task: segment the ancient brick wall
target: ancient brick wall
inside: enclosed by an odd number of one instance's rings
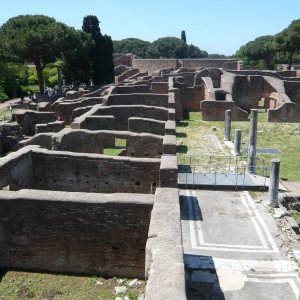
[[[135,277],[143,278],[145,271],[145,249],[151,213],[155,196],[151,195],[127,194],[95,194],[71,193],[52,191],[43,191],[24,190],[15,192],[0,192],[0,267],[12,269],[26,269],[40,271],[50,271],[68,273],[80,273],[92,275]]]
[[[149,85],[141,84],[139,85],[119,85],[115,87],[111,93],[112,94],[124,94],[141,93],[150,93],[150,87]]]
[[[164,135],[165,133],[165,121],[161,121],[152,119],[142,118],[132,117],[128,119],[128,130],[134,132],[140,133],[144,132],[145,133],[149,133],[157,135]]]
[[[232,92],[232,96],[237,106],[245,110],[250,111],[250,109],[257,108],[259,99],[270,96],[269,94],[277,90],[269,84],[262,76],[236,76]]]
[[[267,113],[267,121],[270,122],[299,122],[300,118],[300,107],[297,105],[291,102],[286,102],[281,105],[275,109],[269,109]]]
[[[167,94],[168,92],[168,82],[152,82],[151,85],[151,92],[155,94]]]
[[[105,106],[122,105],[145,105],[163,107],[168,107],[168,95],[166,94],[164,95],[160,94],[146,93],[135,93],[133,94],[119,94],[109,95],[106,99],[104,104]]]
[[[115,139],[126,139],[126,151],[125,155],[132,157],[157,157],[163,154],[163,137],[151,134],[141,133],[135,133],[127,131],[100,131],[78,130],[66,129],[52,136],[53,143],[52,150],[91,153],[103,153],[103,148],[115,147]]]
[[[53,132],[49,132],[51,133],[43,133],[35,134],[33,137],[23,140],[19,142],[19,147],[24,147],[30,145],[37,145],[42,147],[43,148],[50,150],[52,149],[52,140]]]
[[[200,111],[200,102],[205,99],[204,88],[203,86],[199,86],[195,87],[184,87],[180,89],[180,94],[182,105],[183,112],[193,112]]]
[[[223,68],[224,63],[235,63],[231,65],[233,66],[232,67],[236,66],[236,68],[238,68],[238,64],[236,60],[222,59],[208,59],[205,58],[201,59],[183,59],[182,62],[182,67],[190,68],[194,69],[205,68]]]
[[[55,114],[52,112],[42,112],[23,110],[25,111],[19,111],[14,114],[18,124],[21,126],[23,134],[31,136],[35,134],[35,125],[38,124],[45,124],[50,122],[54,122],[56,119]]]
[[[290,100],[300,106],[300,82],[286,81],[284,81],[284,83],[285,91],[287,95],[290,99]]]
[[[238,108],[233,101],[223,101],[209,100],[205,100],[201,102],[202,119],[206,121],[224,121],[225,119],[225,110],[231,109],[229,110],[233,111],[231,112],[232,120],[239,121],[243,121],[248,120],[248,113]]]
[[[151,215],[151,219],[148,238],[146,246],[146,274],[147,284],[145,290],[145,300],[169,299],[186,300],[185,281],[185,277],[181,229],[180,218],[180,209],[177,189],[164,188],[157,190],[157,199],[154,204],[153,210]]]
[[[160,159],[148,159],[120,157],[112,157],[94,154],[79,154],[75,153],[40,150],[32,153],[32,179],[30,183],[30,188],[35,189],[40,189],[75,192],[126,193],[150,193],[151,189],[155,190],[155,186],[159,186],[159,179]],[[23,185],[18,188],[24,188]]]
[[[128,119],[131,117],[149,118],[164,121],[168,120],[169,116],[169,110],[166,108],[155,107],[151,106],[133,105],[128,106],[124,105],[120,105],[116,106],[96,106],[88,112],[80,117],[72,123],[72,128],[80,129],[79,128],[83,129],[87,128],[86,122],[87,116],[96,116],[111,115],[115,117],[115,130],[128,130]],[[97,130],[100,128],[92,128],[89,126],[89,130]]]
[[[138,69],[141,71],[148,71],[149,74],[155,71],[166,69],[177,69],[180,65],[179,66],[179,61],[175,59],[133,59],[132,61],[132,65],[133,67]]]
[[[78,108],[83,107],[94,105],[102,103],[103,99],[100,97],[92,97],[94,98],[82,99],[78,101],[70,102],[63,102],[59,103],[55,111],[56,115],[57,115],[59,120],[67,122],[65,123],[70,125],[73,119],[73,115],[72,117],[73,110]]]
[[[3,152],[12,151],[14,151],[18,149],[18,142],[22,140],[23,136],[21,127],[18,125],[7,123],[0,123],[0,157]]]
[[[53,122],[45,124],[36,124],[36,133],[54,132],[58,132],[65,128],[65,124],[64,121],[55,121],[57,122]]]

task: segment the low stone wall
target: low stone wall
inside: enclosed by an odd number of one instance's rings
[[[4,123],[0,123],[0,157],[3,152],[5,152],[14,151],[18,149],[18,142],[22,140],[23,136],[22,134],[22,130],[20,126],[15,124],[6,123],[2,122]]]
[[[54,122],[53,122],[45,124],[36,124],[36,131],[35,129],[36,134],[40,133],[49,132],[58,132],[65,128],[65,122],[63,121],[56,121]]]
[[[21,126],[23,134],[31,136],[35,134],[35,125],[38,124],[45,124],[56,121],[55,113],[51,112],[43,112],[24,110],[20,110],[13,114],[18,124]]]
[[[65,102],[60,102],[57,106],[56,110],[55,111],[58,119],[62,121],[66,122],[66,124],[71,124],[72,120],[73,120],[72,115],[74,109],[82,107],[90,106],[98,104],[100,104],[103,102],[103,98],[99,97],[92,97],[94,98],[83,99],[77,100],[79,101]]]
[[[128,119],[128,130],[134,132],[140,133],[144,132],[145,133],[149,133],[157,135],[164,135],[165,133],[165,126],[166,122],[152,119],[142,118],[132,117]]]
[[[168,96],[167,94],[163,95],[161,94],[145,93],[136,93],[132,94],[115,94],[107,96],[104,103],[105,106],[124,105],[145,105],[163,107],[168,107]]]
[[[299,106],[294,103],[290,102],[286,102],[281,105],[275,109],[268,109],[267,114],[267,121],[270,122],[296,122],[298,123],[300,119],[300,106]]]
[[[143,278],[145,271],[145,248],[153,203],[156,197],[152,195],[128,194],[116,194],[72,193],[52,191],[32,190],[22,190],[15,192],[0,192],[0,268],[83,274],[109,276],[135,277]]]
[[[156,193],[157,197],[152,211],[147,243],[146,246],[146,275],[147,283],[145,291],[145,300],[158,300],[167,299],[186,300],[185,283],[185,275],[181,232],[179,198],[177,189],[169,189],[157,189]]]
[[[168,92],[168,82],[152,82],[151,85],[151,92],[155,94],[167,94]]]
[[[137,85],[120,85],[116,86],[116,88],[110,93],[113,94],[124,94],[141,93],[150,93],[150,89],[149,85],[141,84]]]
[[[43,148],[50,150],[52,149],[52,140],[53,132],[50,132],[46,133],[42,133],[36,134],[32,137],[21,141],[19,142],[19,146],[20,148],[23,147],[30,145],[37,145]]]
[[[203,100],[201,103],[202,119],[205,121],[224,121],[225,119],[225,110],[229,110],[230,108],[231,112],[232,120],[237,121],[244,121],[248,120],[248,113],[245,111],[241,109],[236,106],[235,102],[231,101],[230,101]]]
[[[128,131],[103,131],[75,130],[67,128],[56,134],[48,133],[38,134],[29,139],[20,142],[20,147],[23,147],[31,145],[38,145],[48,150],[77,152],[82,153],[95,153],[99,154],[103,153],[103,148],[111,148],[115,147],[115,139],[126,139],[126,151],[121,155],[124,156],[134,157],[155,158],[160,157],[163,153],[163,137],[157,135],[145,133],[135,133]]]
[[[169,77],[168,81],[168,85],[169,89],[168,88],[169,103],[169,107],[174,108],[176,113],[175,114],[175,119],[177,120],[181,120],[183,117],[183,109],[182,102],[186,100],[182,98],[181,93],[180,87],[178,88],[174,77]]]
[[[173,112],[166,108],[156,107],[152,106],[132,105],[128,106],[124,105],[108,106],[101,106],[97,105],[85,114],[75,120],[72,124],[72,129],[86,129],[87,123],[87,118],[91,116],[96,116],[111,115],[115,117],[115,130],[128,130],[128,119],[131,117],[149,118],[157,120],[165,121],[175,118],[174,112]],[[94,131],[100,128],[93,128]],[[91,126],[89,129],[92,130]]]
[[[119,76],[115,76],[115,82],[116,84],[120,83],[134,75],[139,73],[139,69],[138,69],[134,67],[129,69],[128,69],[120,75]]]
[[[286,81],[284,81],[284,83],[285,91],[287,95],[290,99],[291,101],[300,106],[300,82]]]
[[[51,151],[33,146],[27,146],[3,158],[0,158],[0,189],[9,185],[11,190],[16,190],[29,188],[32,189],[51,190],[75,192],[130,193],[151,193],[155,192],[156,187],[177,187],[177,160],[175,155],[162,155],[161,159],[157,158],[143,158],[115,157],[96,154],[81,153],[57,151]]]

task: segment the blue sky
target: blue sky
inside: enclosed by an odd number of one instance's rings
[[[0,26],[10,18],[22,14],[42,14],[50,16],[70,26],[81,29],[83,17],[87,15],[96,15],[100,21],[101,33],[110,35],[114,41],[130,37],[135,37],[152,42],[158,38],[169,36],[176,36],[180,38],[181,31],[185,30],[188,44],[191,43],[210,53],[218,53],[228,55],[233,54],[244,44],[262,35],[274,35],[289,25],[291,21],[300,18],[300,0],[195,0],[150,0],[146,1],[138,0],[87,0],[83,1],[59,0],[44,1],[38,0],[0,0],[1,7],[0,14]]]

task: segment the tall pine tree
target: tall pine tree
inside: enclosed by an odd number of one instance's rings
[[[84,17],[83,22],[82,30],[90,34],[94,41],[95,45],[91,53],[91,56],[93,72],[92,79],[94,84],[98,85],[100,84],[111,83],[113,80],[114,65],[113,64],[113,43],[111,37],[106,35],[102,35],[100,30],[99,23],[100,23],[97,17],[92,15]]]

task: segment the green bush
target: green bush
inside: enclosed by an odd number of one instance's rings
[[[53,87],[54,86],[58,84],[58,76],[56,73],[56,75],[49,77],[48,80],[49,86]]]
[[[4,88],[3,90],[2,86],[0,86],[0,102],[4,102],[8,100],[9,99],[7,95],[4,93]]]

